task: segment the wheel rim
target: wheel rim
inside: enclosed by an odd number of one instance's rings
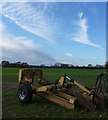
[[[25,93],[24,89],[21,89],[19,92],[19,98],[22,100],[26,99],[25,98]]]

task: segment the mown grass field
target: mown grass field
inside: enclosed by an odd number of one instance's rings
[[[19,68],[3,68],[2,71],[2,82],[3,86],[2,95],[3,96],[2,99],[3,103],[2,104],[2,117],[5,118],[108,118],[108,114],[106,109],[104,110],[98,109],[95,111],[88,111],[87,109],[77,106],[76,107],[74,111],[72,110],[67,109],[49,101],[39,96],[34,95],[32,100],[31,103],[21,104],[17,99],[17,92],[18,74]],[[96,78],[100,73],[104,72],[104,70],[96,69],[98,70],[90,69],[43,69],[44,75],[44,77],[50,81],[54,82],[60,78],[62,74],[66,74],[71,78],[72,78],[80,83],[85,86],[87,86],[91,88],[93,88],[95,84]]]

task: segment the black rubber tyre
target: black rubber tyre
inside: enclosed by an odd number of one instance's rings
[[[32,89],[29,82],[24,82],[26,83],[19,84],[18,90],[17,93],[18,100],[22,102],[30,102],[32,98],[33,93],[32,90]]]

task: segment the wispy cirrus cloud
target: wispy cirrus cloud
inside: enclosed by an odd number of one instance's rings
[[[36,5],[36,2],[34,7],[33,4],[24,2],[17,2],[19,3],[15,2],[17,3],[4,3],[2,8],[2,12],[1,13],[6,17],[15,22],[17,25],[26,30],[49,41],[50,42],[54,43],[55,41],[53,37],[53,29],[52,25],[51,20],[47,15],[46,13],[48,13],[45,11],[49,9],[47,9],[48,3],[37,3]],[[54,27],[54,24],[53,25]]]
[[[87,31],[88,30],[87,19],[86,18],[82,18],[83,16],[83,12],[81,12],[78,14],[79,20],[80,21],[75,22],[75,24],[77,27],[77,32],[73,34],[73,36],[71,40],[81,43],[89,45],[96,47],[102,47],[100,45],[92,43],[89,39]]]
[[[25,2],[19,2],[17,3],[4,3],[3,5],[2,14],[6,17],[10,19],[16,23],[17,25],[26,30],[38,36],[47,40],[52,43],[54,43],[59,40],[55,38],[62,38],[62,34],[59,32],[63,30],[63,26],[61,27],[59,26],[59,22],[58,22],[60,19],[57,21],[57,24],[54,19],[55,18],[51,19],[51,17],[46,13],[51,11],[50,10],[49,3],[43,2],[45,3],[38,3],[33,6],[33,4]],[[90,41],[87,33],[88,27],[87,23],[87,19],[85,18],[83,18],[83,12],[81,12],[77,15],[79,16],[79,21],[76,22],[77,32],[73,34],[71,40],[81,43],[89,45],[96,47],[101,47],[100,45],[93,43]],[[70,37],[70,33],[66,33],[64,30],[64,36],[68,34]],[[59,27],[59,31],[58,29]]]

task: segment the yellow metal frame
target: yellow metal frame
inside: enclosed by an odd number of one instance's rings
[[[79,87],[83,92],[84,93],[80,93],[83,97],[91,101],[92,102],[94,96],[94,92],[93,90],[89,90],[77,82],[75,81],[65,82],[66,76],[67,75],[62,75],[62,76],[58,82],[56,83],[58,84],[50,83],[43,77],[43,73],[42,70],[33,70],[27,69],[29,70],[19,70],[19,78],[18,82],[19,84],[23,83],[24,80],[29,82],[31,84],[32,90],[33,90],[35,94],[39,95],[60,105],[70,109],[74,109],[75,105],[75,101],[77,101],[76,97],[75,96],[76,93],[75,92],[72,88],[71,86],[75,85]],[[34,76],[38,76],[38,83],[42,84],[46,84],[44,85],[46,86],[36,87],[32,84],[34,79]],[[90,108],[91,110],[95,108],[96,107]],[[71,91],[72,95],[70,95],[70,91]]]

